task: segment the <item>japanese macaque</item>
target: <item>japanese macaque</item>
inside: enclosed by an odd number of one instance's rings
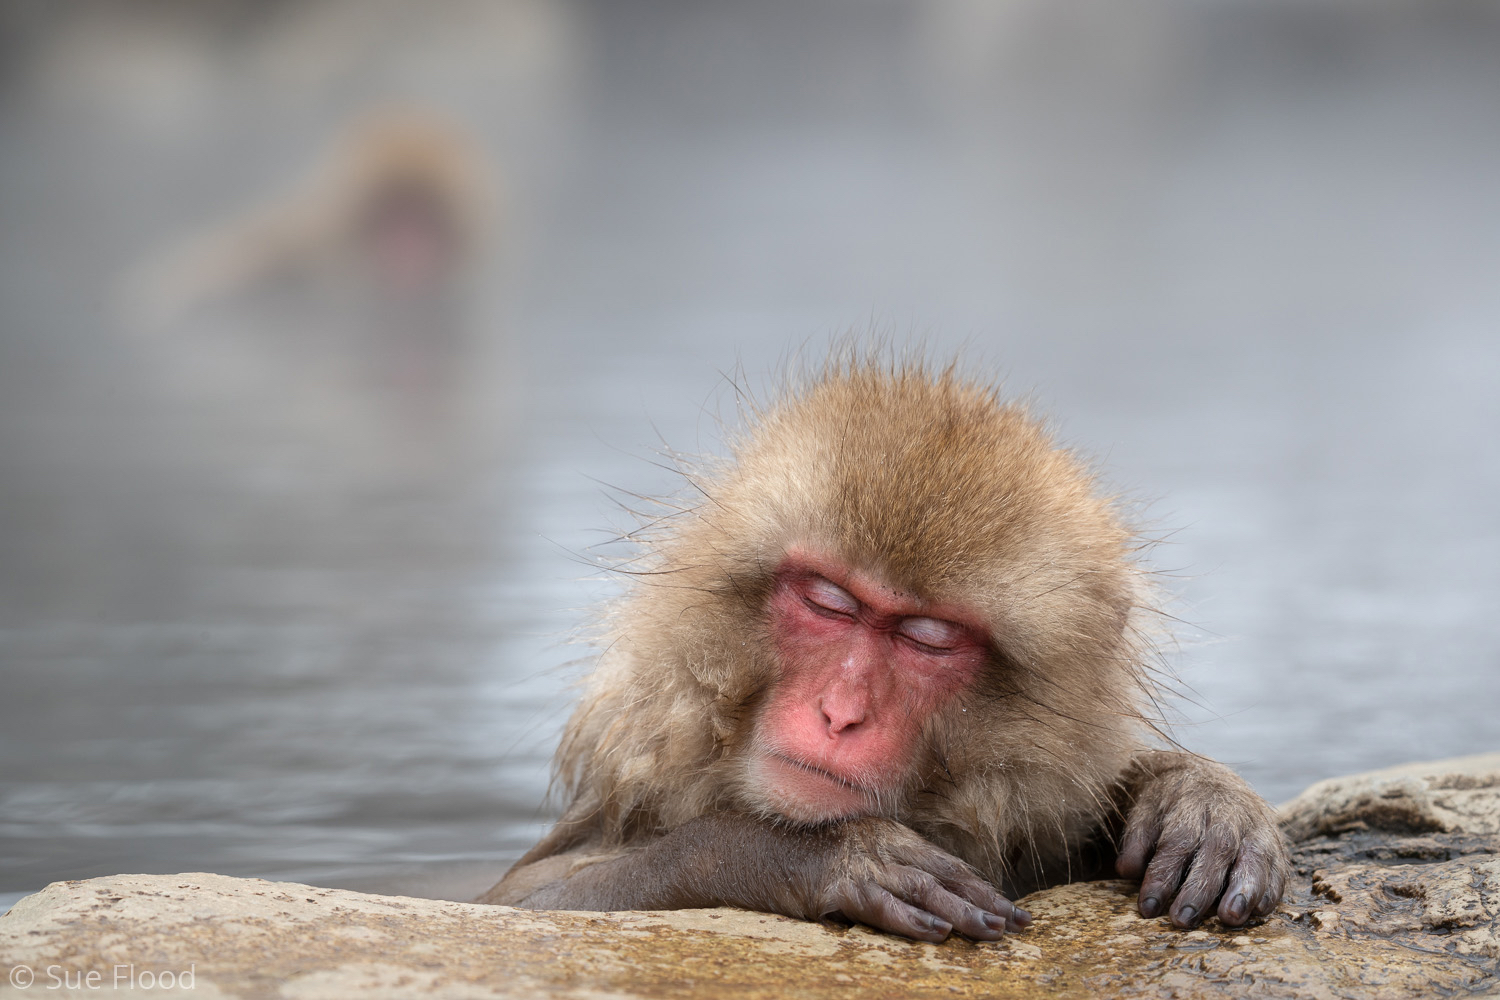
[[[1151,716],[1159,690],[1150,667],[1153,595],[1131,534],[1089,473],[1020,408],[954,371],[859,359],[838,361],[761,412],[725,461],[691,478],[703,501],[649,529],[630,593],[609,612],[602,656],[563,738],[555,768],[570,801],[559,823],[480,901],[538,908],[601,910],[735,906],[808,918],[859,922],[919,940],[994,939],[1031,921],[1011,900],[1044,885],[1099,874],[1101,863],[1140,883],[1138,911],[1188,929],[1213,916],[1233,927],[1267,916],[1279,902],[1289,870],[1287,850],[1269,806],[1224,765],[1162,746]]]
[[[515,354],[494,306],[504,278],[491,264],[495,240],[495,177],[474,135],[436,113],[388,108],[361,118],[340,131],[301,178],[256,206],[234,214],[150,260],[126,278],[117,303],[131,332],[160,337],[152,364],[187,396],[212,398],[215,410],[287,442],[274,445],[279,456],[308,455],[321,474],[336,474],[348,481],[413,487],[456,473],[501,442],[512,415]]]
[[[126,277],[122,290],[127,315],[139,330],[154,331],[197,308],[260,289],[281,280],[339,285],[394,303],[448,292],[471,269],[492,224],[493,190],[486,160],[466,133],[438,117],[425,113],[388,111],[360,120],[336,139],[301,181],[269,201],[215,226],[151,260]]]

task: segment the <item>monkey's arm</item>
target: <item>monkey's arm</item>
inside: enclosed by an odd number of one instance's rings
[[[1130,804],[1115,868],[1122,877],[1142,880],[1138,911],[1147,918],[1162,914],[1170,902],[1170,919],[1177,927],[1195,927],[1215,909],[1223,924],[1234,927],[1270,914],[1280,902],[1290,871],[1288,849],[1270,806],[1224,765],[1181,752],[1151,751],[1138,755],[1125,775],[1125,787]]]
[[[837,916],[919,940],[942,941],[955,929],[971,939],[992,940],[1028,925],[1031,916],[1000,895],[969,866],[895,821],[866,817],[807,829],[775,825],[735,812],[701,816],[633,851],[591,854],[585,849],[549,857],[516,868],[479,901],[542,909],[614,910],[695,908],[727,905],[809,919]]]

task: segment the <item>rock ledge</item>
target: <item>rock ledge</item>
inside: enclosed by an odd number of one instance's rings
[[[1229,931],[1213,922],[1187,934],[1134,913],[1134,884],[1114,881],[1073,884],[1031,895],[1024,902],[1037,918],[1032,929],[996,944],[914,944],[858,928],[840,930],[736,909],[611,914],[546,912],[367,894],[206,874],[111,877],[56,883],[16,904],[0,923],[0,998],[93,997],[130,988],[160,996],[269,998],[672,997],[1076,997],[1113,996],[1346,998],[1500,994],[1500,753],[1398,768],[1319,783],[1282,809],[1283,824],[1295,841],[1298,878],[1283,907],[1264,925]]]

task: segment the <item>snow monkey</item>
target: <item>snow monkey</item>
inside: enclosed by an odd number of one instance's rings
[[[450,292],[467,277],[493,237],[495,211],[492,172],[476,141],[458,126],[438,116],[414,110],[388,109],[362,117],[337,136],[299,183],[146,261],[124,279],[121,302],[129,318],[144,333],[156,333],[197,309],[289,279],[299,283],[339,286],[395,302]]]
[[[607,910],[735,906],[804,918],[855,921],[918,940],[995,939],[1032,919],[1009,900],[1046,885],[1098,874],[1101,863],[1140,883],[1138,912],[1189,929],[1211,916],[1232,927],[1269,915],[1281,898],[1290,867],[1271,808],[1226,766],[1168,747],[1150,720],[1158,692],[1150,664],[1152,595],[1133,537],[1086,469],[1021,408],[955,371],[866,357],[837,359],[759,412],[726,461],[691,476],[702,501],[654,528],[628,594],[608,612],[604,650],[554,762],[569,803],[558,824],[480,901],[536,908]]]

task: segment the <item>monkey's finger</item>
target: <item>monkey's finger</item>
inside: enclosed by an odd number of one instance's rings
[[[1280,903],[1285,887],[1287,865],[1284,859],[1284,848],[1273,830],[1270,834],[1254,834],[1246,838],[1230,876],[1218,909],[1219,919],[1227,926],[1241,926],[1251,919],[1266,917]]]
[[[947,891],[990,913],[1003,918],[1005,928],[1013,932],[1022,930],[1031,923],[1031,914],[1017,907],[1000,893],[968,863],[935,847],[925,841],[917,841],[913,848],[891,852],[897,863],[925,872],[935,878]]]
[[[942,918],[896,898],[891,892],[878,884],[871,883],[853,888],[840,903],[839,910],[849,919],[882,930],[917,940],[937,943],[946,939],[952,931],[952,924]]]
[[[1153,810],[1147,811],[1138,809],[1132,816],[1121,843],[1116,862],[1116,871],[1122,878],[1139,879],[1143,877],[1155,846],[1160,839],[1162,826],[1159,814]]]
[[[1259,909],[1270,890],[1274,878],[1271,865],[1263,852],[1247,844],[1241,851],[1229,878],[1218,907],[1217,914],[1221,922],[1227,926],[1236,927],[1242,926],[1253,916],[1260,916]]]
[[[1009,930],[1018,931],[1031,923],[1031,915],[1018,907],[999,892],[969,864],[940,850],[932,849],[930,848],[903,861],[907,866],[921,870],[935,877],[948,891],[989,912],[1004,918]]]
[[[1278,842],[1264,862],[1269,869],[1268,887],[1256,903],[1253,912],[1257,918],[1263,918],[1274,912],[1284,896],[1290,866],[1285,856],[1285,848]]]
[[[988,882],[977,876],[967,876],[950,880],[940,879],[945,889],[985,911],[1003,918],[1007,930],[1013,932],[1022,930],[1032,922],[1032,915],[1005,897]]]
[[[1242,927],[1251,917],[1266,891],[1266,881],[1264,873],[1240,864],[1236,866],[1222,895],[1217,911],[1220,922],[1229,927]]]
[[[1215,827],[1209,831],[1197,851],[1170,911],[1171,923],[1180,928],[1194,928],[1207,917],[1214,904],[1220,897],[1231,867],[1240,851],[1241,839],[1237,832],[1223,827]]]
[[[971,878],[981,878],[971,865],[924,840],[915,837],[911,843],[899,845],[897,849],[891,851],[888,860],[925,871],[945,882]]]
[[[1165,844],[1159,844],[1145,872],[1140,889],[1138,909],[1141,915],[1149,918],[1161,915],[1175,895],[1182,881],[1184,872],[1193,855],[1195,844],[1185,839],[1169,839]]]
[[[1284,896],[1285,890],[1285,877],[1279,874],[1273,875],[1273,885],[1260,897],[1254,908],[1254,915],[1258,918],[1265,918],[1275,911]]]
[[[1008,927],[1005,915],[987,911],[950,891],[929,873],[907,866],[898,866],[887,871],[888,888],[905,901],[945,920],[961,933],[974,940],[998,940]]]

